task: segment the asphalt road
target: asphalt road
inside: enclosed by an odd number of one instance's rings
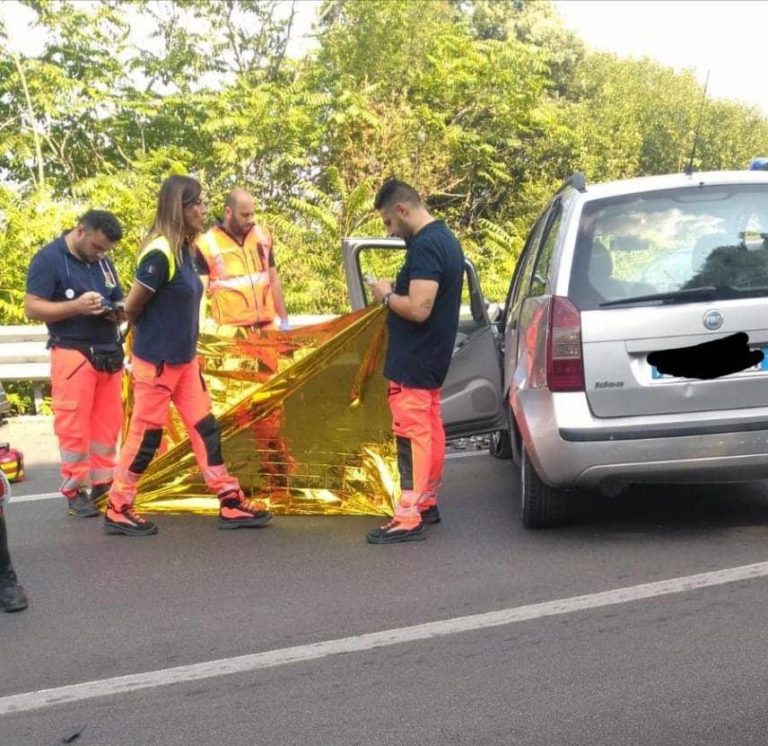
[[[582,596],[768,561],[768,484],[630,491],[617,499],[585,498],[572,527],[533,533],[520,527],[513,468],[480,452],[449,459],[440,526],[430,527],[428,541],[391,547],[366,545],[363,534],[379,519],[282,517],[263,530],[220,532],[210,518],[159,516],[160,534],[141,539],[104,535],[99,520],[68,520],[61,499],[19,501],[8,509],[13,559],[32,600],[26,613],[0,615],[0,745],[55,744],[81,731],[73,743],[80,745],[282,744],[543,744],[766,744],[768,720],[766,671],[768,579],[764,576],[686,591],[686,580],[667,595],[606,603],[578,609],[564,603],[557,613],[488,626],[472,621],[474,615]],[[56,490],[55,449],[42,421],[23,429],[0,430],[0,437],[24,448],[30,462],[30,477],[14,494],[47,493]],[[465,631],[443,630],[425,639],[409,639],[411,625],[471,618]],[[215,661],[208,674],[172,683],[168,669]],[[129,674],[157,676],[151,688],[121,689],[112,679]],[[234,659],[260,653],[270,661],[225,674]],[[25,699],[20,712],[9,711],[11,696],[55,689]],[[377,649],[367,649],[359,642],[388,629]],[[71,698],[72,685],[89,682],[84,694]],[[309,644],[342,640],[334,651]]]

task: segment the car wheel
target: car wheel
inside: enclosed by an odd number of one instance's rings
[[[571,496],[565,491],[553,488],[542,481],[536,472],[524,447],[523,446],[520,471],[521,517],[524,527],[533,529],[548,528],[562,525],[569,520],[571,512]]]
[[[510,459],[512,456],[512,450],[509,432],[504,430],[500,430],[492,433],[490,437],[489,451],[492,456],[499,459]]]

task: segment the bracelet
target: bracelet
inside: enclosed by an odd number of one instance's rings
[[[390,296],[392,296],[393,292],[394,291],[389,291],[383,296],[382,301],[381,300],[383,306],[388,307],[389,307],[390,300]]]

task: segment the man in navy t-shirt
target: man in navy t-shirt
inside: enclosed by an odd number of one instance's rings
[[[374,203],[389,233],[405,240],[407,249],[405,261],[394,282],[381,281],[370,284],[374,297],[389,309],[388,326],[389,340],[383,375],[390,381],[388,394],[397,444],[401,492],[393,521],[367,534],[370,543],[391,543],[425,539],[424,523],[440,522],[437,504],[437,492],[442,476],[445,451],[445,437],[440,410],[440,390],[448,371],[457,333],[464,268],[464,257],[458,240],[445,224],[431,216],[416,190],[402,181],[390,180],[380,188]]]
[[[68,501],[68,513],[80,518],[99,515],[95,500],[107,493],[113,478],[117,442],[122,422],[121,381],[123,352],[117,326],[123,317],[121,306],[123,295],[114,265],[106,255],[122,235],[120,224],[111,212],[91,209],[79,219],[77,226],[37,252],[28,268],[24,308],[28,319],[45,322],[49,331],[54,429],[59,442],[63,482],[61,491]]]

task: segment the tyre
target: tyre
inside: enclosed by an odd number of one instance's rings
[[[523,524],[526,528],[535,529],[549,528],[562,525],[568,522],[571,516],[571,502],[572,496],[568,492],[550,487],[540,479],[533,466],[525,448],[523,446],[520,471],[521,519]]]
[[[509,432],[503,430],[499,430],[492,433],[490,437],[489,452],[493,457],[506,460],[512,458],[512,449]]]

